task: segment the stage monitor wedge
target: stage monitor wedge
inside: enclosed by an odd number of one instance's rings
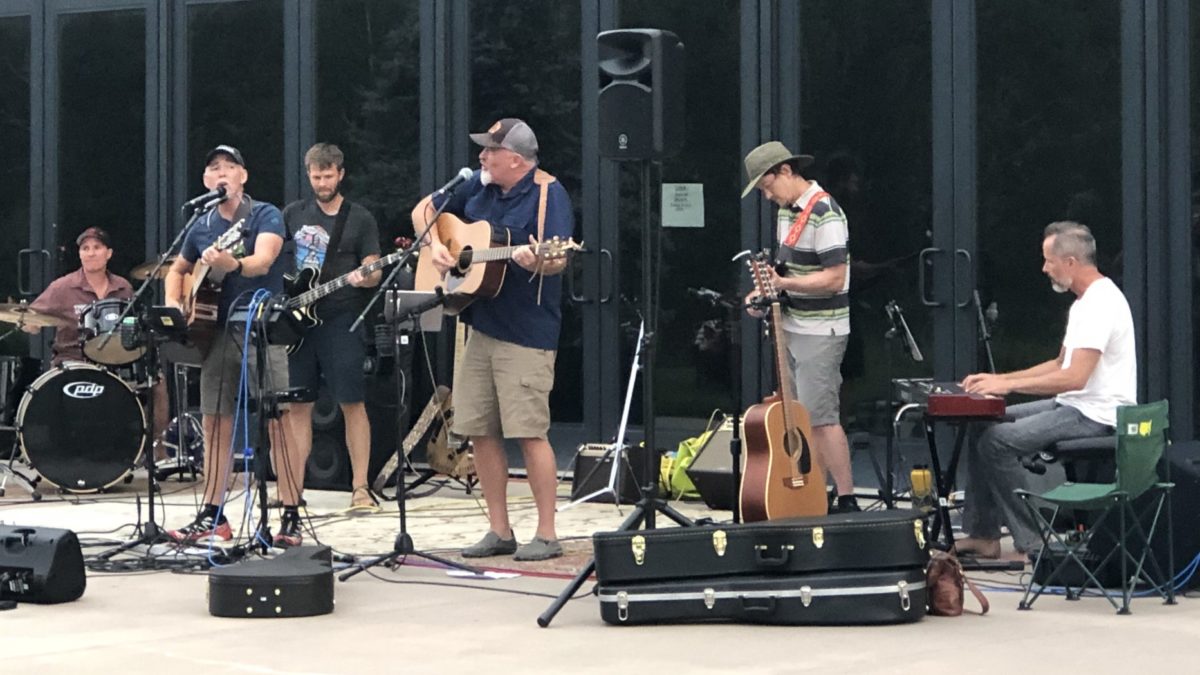
[[[617,160],[659,160],[676,155],[683,147],[685,127],[684,45],[674,33],[655,29],[622,29],[601,32],[597,35],[600,88],[598,97],[599,119],[599,151],[601,156]]]

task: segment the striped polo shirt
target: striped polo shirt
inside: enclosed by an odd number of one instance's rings
[[[793,205],[792,209],[780,208],[777,217],[777,232],[779,241],[778,262],[786,266],[786,276],[802,276],[842,264],[848,265],[841,291],[833,294],[804,294],[789,292],[790,305],[785,311],[784,330],[793,333],[811,335],[846,335],[850,332],[849,317],[849,277],[848,226],[846,218],[841,208],[831,196],[825,196],[816,203],[794,248],[783,243],[796,217],[805,207],[813,195],[823,189],[813,180],[809,187]]]

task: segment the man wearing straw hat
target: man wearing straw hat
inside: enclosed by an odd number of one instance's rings
[[[743,159],[748,180],[741,197],[757,188],[765,198],[779,206],[777,225],[779,275],[773,268],[770,273],[775,288],[786,292],[782,340],[792,364],[797,400],[808,409],[811,417],[813,446],[836,486],[837,501],[832,511],[859,511],[854,494],[848,443],[839,415],[839,392],[842,381],[840,369],[849,334],[849,264],[847,219],[836,201],[814,181],[806,178],[803,171],[813,163],[813,156],[795,154],[777,140],[757,146]],[[750,313],[757,317],[762,313],[750,305],[754,292],[745,298]]]

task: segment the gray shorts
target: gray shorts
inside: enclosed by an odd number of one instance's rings
[[[842,379],[840,368],[849,336],[804,335],[784,331],[797,399],[809,411],[812,427],[840,424],[839,396]]]
[[[213,347],[201,365],[201,412],[206,415],[231,415],[235,412],[240,381],[242,361],[242,343],[239,334],[237,339],[222,334],[214,340]],[[286,348],[281,346],[269,346],[267,361],[271,391],[279,391],[289,387],[288,368],[288,359]],[[248,355],[249,371],[248,389],[253,397],[258,390],[257,363],[256,355],[252,352]]]
[[[453,398],[454,416],[452,425],[455,433],[464,436],[486,436],[496,438],[533,438],[546,439],[550,423],[549,397],[554,381],[555,351],[530,348],[493,338],[477,331],[472,331],[454,376]]]

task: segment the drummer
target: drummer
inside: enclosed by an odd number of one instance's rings
[[[88,227],[76,238],[81,268],[54,280],[31,305],[32,310],[60,318],[65,322],[58,327],[52,348],[52,362],[55,367],[66,361],[84,361],[80,337],[80,329],[83,314],[93,302],[103,299],[130,299],[134,295],[129,281],[108,271],[108,263],[113,254],[109,233],[98,227]],[[25,332],[37,334],[41,328],[26,325],[22,327]]]

